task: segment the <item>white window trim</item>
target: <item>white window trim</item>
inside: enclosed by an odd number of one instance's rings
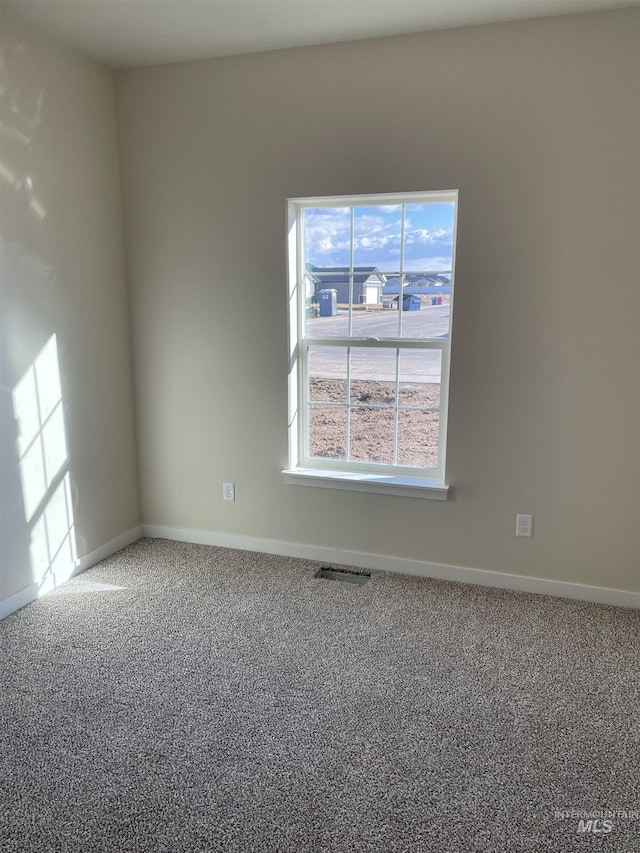
[[[288,238],[287,243],[289,353],[288,387],[289,395],[288,425],[289,451],[289,467],[282,471],[285,482],[290,484],[446,500],[449,488],[445,481],[446,449],[450,360],[453,317],[458,191],[452,191],[287,199]],[[439,349],[442,355],[439,430],[439,468],[417,468],[340,460],[331,460],[309,457],[306,451],[307,434],[306,414],[305,366],[308,347],[316,343],[345,346],[344,338],[304,338],[306,270],[302,248],[302,215],[305,208],[369,205],[416,204],[426,200],[433,202],[455,202],[455,207],[451,277],[451,307],[448,338],[432,339],[402,339],[402,346]],[[374,346],[398,347],[391,339],[372,340],[365,338],[349,338],[361,347]]]

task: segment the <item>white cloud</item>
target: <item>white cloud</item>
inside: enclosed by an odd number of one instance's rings
[[[319,255],[325,256],[348,249],[350,244],[350,208],[327,208],[306,211],[304,219],[305,241],[309,249],[308,256],[312,257]]]
[[[354,246],[356,250],[361,249],[367,250],[384,248],[390,244],[395,245],[400,243],[400,234],[382,234],[384,235],[368,236],[362,236],[364,237],[354,239]]]
[[[374,206],[363,209],[356,209],[354,220],[354,249],[356,265],[367,264],[389,269],[396,265],[400,249],[402,229],[401,217],[388,215],[390,211],[397,211],[401,209],[400,205],[388,206]],[[316,208],[305,213],[304,224],[308,259],[329,266],[342,266],[348,264],[350,255],[351,217],[350,208]],[[411,220],[405,217],[405,269],[422,270],[447,269],[451,266],[452,228],[414,228]],[[438,257],[423,257],[431,253]],[[418,210],[418,206],[412,206],[412,211]]]
[[[411,245],[415,243],[427,244],[431,245],[436,244],[452,245],[452,229],[436,229],[432,230],[424,229],[418,229],[405,235],[407,245]]]
[[[451,268],[452,260],[451,255],[447,256],[427,257],[405,259],[405,263],[404,268],[406,272],[410,272],[414,271],[421,272],[430,272],[449,271]]]

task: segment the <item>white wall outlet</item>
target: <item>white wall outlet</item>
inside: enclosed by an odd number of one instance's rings
[[[517,515],[516,532],[516,536],[530,538],[533,536],[533,515],[519,514]]]
[[[235,501],[235,484],[231,483],[223,482],[223,499],[226,501]]]

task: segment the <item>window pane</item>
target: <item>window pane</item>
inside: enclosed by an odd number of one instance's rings
[[[336,336],[345,338],[349,333],[349,307],[344,305],[337,305],[337,292],[330,282],[325,285],[321,281],[318,285],[318,290],[312,291],[312,295],[307,297],[307,305],[305,312],[304,330],[307,337],[323,338]]]
[[[402,219],[402,204],[379,206],[362,206],[354,208],[354,267],[367,271],[399,269]]]
[[[305,335],[310,336],[348,336],[348,321],[349,275],[335,271],[329,272],[322,271],[307,276],[307,291],[305,315]]]
[[[387,464],[393,464],[394,422],[395,413],[393,408],[380,409],[360,408],[351,408],[350,413],[350,458],[354,460]]]
[[[450,271],[452,267],[453,233],[455,209],[454,202],[439,202],[435,203],[411,204],[405,206],[404,264],[403,268],[405,272],[415,271],[422,273],[430,271],[437,272]]]
[[[445,337],[449,335],[451,278],[455,205],[451,203],[425,203],[405,206],[405,227],[402,288],[402,302],[403,306],[402,335],[406,337]]]
[[[304,211],[305,317],[306,334],[315,336],[344,335],[348,334],[348,314],[349,288],[349,269],[351,253],[351,207],[346,207],[308,209]],[[338,309],[339,304],[344,307]]]
[[[371,405],[393,405],[395,401],[395,391],[397,360],[397,350],[378,348],[359,348],[353,347],[351,351],[350,402]]]
[[[333,459],[346,459],[346,428],[347,408],[340,406],[329,406],[309,405],[309,456]]]
[[[348,266],[350,261],[351,214],[349,207],[328,208],[309,208],[304,211],[304,220],[305,268],[312,273],[319,268],[329,268],[337,266]]]
[[[347,347],[311,346],[308,349],[308,373],[309,377],[308,396],[310,402],[329,402],[347,404]]]
[[[397,463],[401,465],[436,468],[438,464],[438,448],[439,412],[415,410],[398,410],[398,440]]]
[[[359,337],[397,337],[399,333],[399,322],[397,308],[397,302],[394,302],[394,294],[384,294],[387,285],[383,284],[380,295],[381,302],[377,303],[362,304],[353,306],[352,325],[352,336]],[[382,277],[382,282],[386,281],[386,277]]]
[[[410,285],[405,283],[413,278],[411,275],[404,275],[405,284],[402,289],[402,297],[394,296],[394,308],[397,309],[401,301],[403,306],[402,317],[402,337],[409,338],[447,338],[449,333],[450,313],[450,288],[442,286],[422,285]]]
[[[442,354],[440,350],[401,350],[399,356],[399,406],[425,407],[440,407],[440,391],[442,360]]]
[[[386,277],[381,271],[399,268],[402,212],[402,205],[373,206],[355,207],[354,212],[354,271],[352,295],[352,335],[360,337],[387,337],[398,335],[398,319],[383,308],[383,293],[386,283]]]

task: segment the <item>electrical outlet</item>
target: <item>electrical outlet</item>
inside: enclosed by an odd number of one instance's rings
[[[530,538],[533,536],[533,515],[519,514],[517,515],[516,532],[516,536]]]
[[[226,501],[235,501],[235,484],[224,482],[223,485],[223,499]]]

